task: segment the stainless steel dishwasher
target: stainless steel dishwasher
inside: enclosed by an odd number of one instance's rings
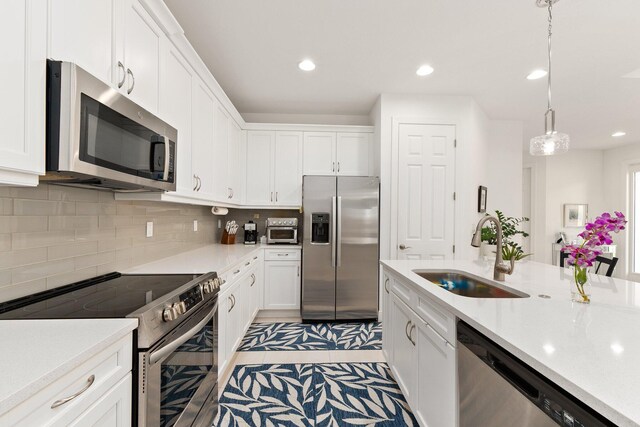
[[[460,427],[543,427],[548,426],[585,427],[616,426],[601,415],[585,405],[463,321],[459,321],[457,325]]]

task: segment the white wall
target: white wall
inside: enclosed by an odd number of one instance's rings
[[[509,216],[516,217],[522,216],[522,157],[521,153],[523,137],[523,128],[521,122],[511,121],[491,121],[489,129],[488,158],[488,164],[486,180],[488,188],[487,211],[492,213],[496,210],[500,210]]]
[[[395,243],[396,224],[392,224],[392,178],[391,173],[393,129],[393,120],[418,119],[425,123],[455,124],[458,147],[456,153],[456,185],[457,199],[455,211],[455,231],[456,259],[471,259],[477,257],[477,249],[470,247],[471,234],[482,214],[477,213],[477,190],[480,185],[495,189],[496,195],[505,186],[506,192],[495,199],[496,206],[503,201],[506,205],[505,210],[513,210],[515,216],[521,212],[521,176],[522,158],[520,148],[522,144],[522,127],[520,123],[491,122],[472,98],[463,96],[447,96],[404,94],[383,94],[370,114],[379,131],[381,194],[381,225],[380,238],[382,259],[393,258],[396,253]],[[500,167],[509,178],[508,184],[500,174],[490,174],[489,169]],[[500,159],[500,165],[495,164],[493,158]],[[489,190],[490,201],[493,193]]]

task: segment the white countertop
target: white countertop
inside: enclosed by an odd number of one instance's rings
[[[252,254],[254,251],[266,249],[301,249],[301,245],[252,245],[236,244],[232,245],[216,244],[211,244],[199,248],[128,269],[121,272],[124,274],[201,274],[213,271],[220,272],[233,266]]]
[[[477,261],[382,261],[383,265],[416,284],[438,300],[459,318],[465,321],[610,420],[621,426],[640,426],[640,284],[601,276],[590,276],[593,287],[591,305],[572,303],[570,299],[570,270],[534,262],[517,263],[514,274],[506,278],[504,285],[529,294],[530,298],[500,299],[478,299],[459,296],[442,289],[413,273],[413,269],[434,270],[444,269],[465,271],[489,279],[493,278],[493,263]],[[539,298],[539,294],[550,295],[550,299]]]
[[[0,365],[2,372],[0,378],[0,416],[72,370],[82,362],[88,359],[137,328],[137,319],[66,319],[64,320],[0,320],[0,340],[3,344],[0,353]]]

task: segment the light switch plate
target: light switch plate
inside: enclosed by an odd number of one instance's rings
[[[198,222],[199,221],[195,220],[193,222],[193,231],[196,232],[198,231]]]
[[[218,219],[218,229],[221,229],[222,227],[222,220],[220,219]]]
[[[146,223],[146,237],[148,238],[153,236],[153,222],[150,221]]]
[[[260,214],[258,213],[254,213],[253,217],[254,219],[258,219],[260,218]]]

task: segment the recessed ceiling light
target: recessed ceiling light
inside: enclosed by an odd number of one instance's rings
[[[426,76],[431,74],[435,71],[434,70],[431,66],[424,64],[426,65],[422,65],[417,69],[416,74],[419,76]]]
[[[305,59],[298,64],[299,69],[303,70],[304,71],[311,71],[315,69],[317,67],[316,66],[313,61],[309,60],[310,59]]]
[[[621,137],[626,135],[626,132],[622,131],[619,131],[615,132],[610,136],[615,137]]]
[[[542,69],[538,69],[533,71],[527,76],[528,81],[529,80],[536,80],[544,77],[547,75],[547,71]]]

